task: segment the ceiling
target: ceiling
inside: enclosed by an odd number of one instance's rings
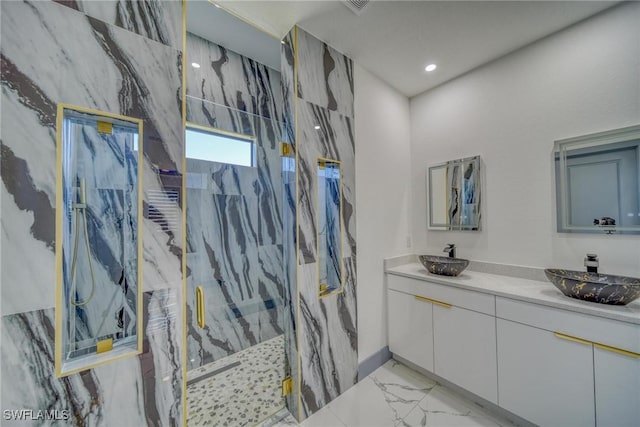
[[[358,17],[340,1],[231,1],[217,1],[223,8],[278,38],[283,37],[295,24],[337,49],[408,97],[412,97],[597,13],[618,3],[613,1],[371,1]],[[435,63],[439,67],[429,74],[423,69],[430,63]]]

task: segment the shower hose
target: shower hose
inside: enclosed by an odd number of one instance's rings
[[[85,178],[80,178],[79,199],[79,203],[73,205],[76,212],[75,221],[75,235],[74,248],[72,257],[71,274],[71,285],[72,289],[71,304],[75,306],[85,306],[92,300],[95,290],[95,276],[91,259],[86,210],[86,201]],[[75,295],[75,290],[74,283],[75,279],[78,250],[78,246],[79,224],[82,219],[84,226],[84,238],[91,278],[91,290],[89,296],[83,301],[77,301]]]

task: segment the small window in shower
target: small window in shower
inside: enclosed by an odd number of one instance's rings
[[[342,257],[342,213],[341,202],[342,198],[341,183],[341,165],[339,161],[319,158],[317,162],[317,175],[318,179],[317,188],[317,248],[318,254],[317,259],[319,283],[319,296],[322,297],[342,291],[343,266]]]
[[[56,252],[58,271],[56,314],[56,372],[58,376],[64,376],[113,359],[139,354],[141,349],[141,269],[142,237],[140,225],[142,221],[142,120],[60,104],[58,108],[58,143]]]
[[[227,133],[211,128],[196,128],[189,123],[186,132],[186,157],[190,159],[195,159],[242,166],[252,167],[256,167],[256,157],[255,152],[256,148],[255,139],[248,136],[237,134]]]

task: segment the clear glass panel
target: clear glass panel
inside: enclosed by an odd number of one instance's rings
[[[231,421],[233,425],[252,425],[285,406],[281,388],[285,373],[284,335],[285,330],[284,309],[285,286],[282,237],[282,162],[279,149],[279,122],[201,101],[222,123],[225,117],[238,118],[233,122],[245,124],[245,135],[212,128],[205,130],[205,125],[188,123],[185,142],[186,164],[187,294],[187,345],[188,359],[187,386],[188,424],[222,425],[240,414],[244,418]],[[193,144],[203,151],[209,151],[206,144],[217,145],[213,137],[230,135],[229,145],[252,146],[256,153],[253,167],[221,161],[219,157],[195,156]],[[216,401],[217,410],[211,409],[210,401]],[[229,393],[228,384],[235,384],[233,393]]]
[[[138,224],[140,219],[139,180],[139,124],[64,108],[63,113],[62,146],[62,202],[63,206],[62,281],[63,338],[63,362],[79,360],[84,356],[124,347],[137,348],[139,282],[138,259],[139,247]]]
[[[342,290],[342,276],[341,205],[341,167],[340,162],[331,160],[319,159],[317,163],[318,185],[318,205],[317,209],[318,221],[318,253],[319,285],[319,296],[324,296]]]

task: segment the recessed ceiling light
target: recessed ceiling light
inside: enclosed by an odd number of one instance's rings
[[[218,4],[216,3],[215,3],[213,3],[215,7],[220,8],[222,7]]]
[[[200,64],[194,62],[190,65],[194,68],[200,68]]]
[[[314,128],[317,130],[321,129],[320,128],[319,124],[318,126],[317,124]]]
[[[430,64],[425,67],[425,71],[429,72],[433,71],[437,68],[436,64]]]

